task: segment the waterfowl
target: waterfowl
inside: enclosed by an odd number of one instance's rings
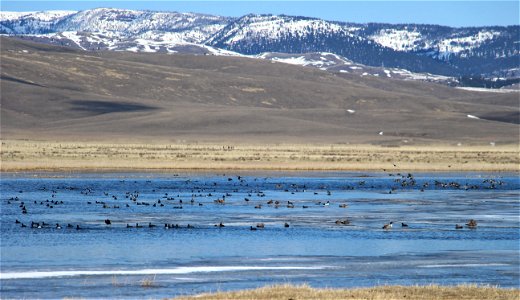
[[[57,222],[56,227],[56,229],[61,229],[62,228]]]
[[[128,224],[127,223],[126,228],[133,228],[133,226],[132,226]]]
[[[19,224],[20,222],[17,218],[15,222],[17,224]]]
[[[285,223],[284,226],[286,228],[290,227],[291,226],[287,223]]]
[[[404,223],[401,223],[401,226],[404,227],[409,227],[408,224]]]
[[[142,228],[142,226],[137,223],[136,224],[136,228]]]
[[[258,228],[264,228],[265,227],[264,223],[257,223],[256,226]]]
[[[388,229],[391,229],[393,224],[393,222],[388,223],[390,224],[386,224],[381,228],[386,230]]]
[[[477,226],[477,222],[473,219],[471,219],[466,225],[470,228],[476,228]]]
[[[252,231],[256,231],[258,229],[252,226],[250,226],[250,230]]]
[[[192,225],[188,224],[187,227],[188,228],[193,229],[191,228],[196,228]]]
[[[107,225],[111,225],[111,221],[109,219],[105,219],[107,220],[104,220],[105,224]]]
[[[455,227],[455,229],[463,229],[463,226],[458,224],[456,224]]]
[[[27,227],[28,226],[22,223],[21,224],[22,229],[23,228]]]
[[[67,223],[67,228],[72,228],[73,226],[73,225],[69,223],[68,225]]]
[[[220,222],[220,223],[215,225],[215,227],[220,227],[218,228],[224,227],[226,226],[222,223],[224,222]]]
[[[344,203],[343,204],[339,204],[340,209],[341,208],[345,208],[348,207],[348,204]]]
[[[80,230],[81,229],[79,225],[77,225],[76,228],[76,230]]]
[[[149,228],[152,228],[157,226],[155,225],[150,222],[148,225]]]
[[[261,209],[261,204],[259,204],[255,206],[255,209]]]
[[[340,225],[349,225],[350,223],[351,222],[347,219],[341,220],[339,219],[335,221],[335,224]]]

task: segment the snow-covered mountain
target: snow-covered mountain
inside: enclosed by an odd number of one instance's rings
[[[518,78],[520,63],[520,26],[455,28],[435,25],[399,24],[381,24],[375,23],[359,24],[329,21],[314,18],[280,15],[248,15],[238,18],[232,18],[192,13],[162,12],[99,8],[80,12],[66,11],[24,12],[0,12],[0,33],[20,36],[37,41],[76,47],[88,50],[118,50],[152,52],[188,52],[200,54],[248,55],[263,58],[269,57],[268,53],[285,53],[294,59],[304,54],[329,53],[345,58],[352,63],[384,69],[407,70],[413,73],[428,73],[451,77],[487,77],[490,81],[508,78]]]

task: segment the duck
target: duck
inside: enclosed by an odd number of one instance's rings
[[[470,219],[466,225],[470,228],[476,228],[477,226],[477,222],[473,219],[471,219],[471,221]]]
[[[339,219],[335,221],[335,224],[340,225],[349,225],[350,223],[351,222],[347,219],[341,220]]]
[[[393,225],[393,222],[391,222],[389,223],[384,225],[382,228],[383,229],[388,230],[386,229],[391,229]]]
[[[57,222],[56,227],[56,229],[61,229],[62,228]]]
[[[105,219],[107,220],[104,220],[105,224],[107,225],[111,225],[111,221],[109,219]]]
[[[142,226],[137,223],[136,224],[136,228],[142,228]]]
[[[256,231],[258,229],[252,226],[250,226],[250,230],[252,231]]]
[[[221,228],[226,226],[222,223],[224,222],[220,222],[220,223],[215,225],[215,227],[218,227]]]
[[[401,226],[404,227],[409,227],[408,224],[404,223],[401,223]]]
[[[133,228],[133,226],[132,226],[128,224],[127,223],[126,228]]]
[[[287,228],[289,228],[290,227],[289,223],[284,223],[284,227]]]
[[[150,222],[148,225],[149,228],[152,228],[157,226],[155,225]]]
[[[456,224],[455,227],[455,229],[463,229],[463,226],[458,224]]]
[[[256,226],[258,228],[265,228],[265,227],[264,223],[257,223]]]
[[[347,208],[348,206],[348,204],[344,203],[343,204],[339,204],[339,207],[342,208]]]

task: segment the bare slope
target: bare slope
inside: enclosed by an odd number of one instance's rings
[[[518,131],[519,93],[475,93],[427,83],[397,81],[386,78],[367,78],[356,76],[340,77],[320,70],[246,58],[206,56],[108,52],[93,53],[33,43],[1,37],[1,126],[3,139],[21,138],[57,140],[130,141],[235,141],[251,143],[276,142],[310,142],[396,144],[411,143],[518,143]],[[490,120],[467,118],[468,114],[490,119]]]

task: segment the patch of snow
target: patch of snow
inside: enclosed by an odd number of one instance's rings
[[[495,37],[500,35],[500,32],[494,31],[481,30],[477,34],[468,36],[461,37],[449,38],[439,41],[437,45],[439,53],[439,55],[445,58],[452,53],[458,53],[476,48],[482,44],[482,43],[494,38]]]
[[[348,112],[351,114],[355,113],[355,110],[349,109],[347,109],[347,113]]]
[[[472,115],[468,114],[467,117],[473,119],[481,119],[479,117]]]
[[[65,31],[60,33],[60,35],[61,35],[68,39],[72,41],[79,47],[84,50],[86,49],[81,45],[81,36],[77,33],[79,32],[71,31]]]
[[[510,89],[492,89],[486,88],[468,87],[457,87],[457,89],[460,89],[470,91],[479,92],[498,93],[511,93],[518,92],[518,90]]]
[[[6,21],[17,20],[23,18],[31,18],[36,20],[45,21],[50,21],[67,16],[73,14],[77,13],[77,11],[63,10],[51,10],[47,11],[42,11],[20,12],[4,11],[0,11],[0,21]]]
[[[369,38],[381,45],[398,51],[408,51],[416,49],[416,45],[422,41],[422,36],[420,32],[414,31],[405,30],[389,29],[381,29],[378,33],[371,36]]]

